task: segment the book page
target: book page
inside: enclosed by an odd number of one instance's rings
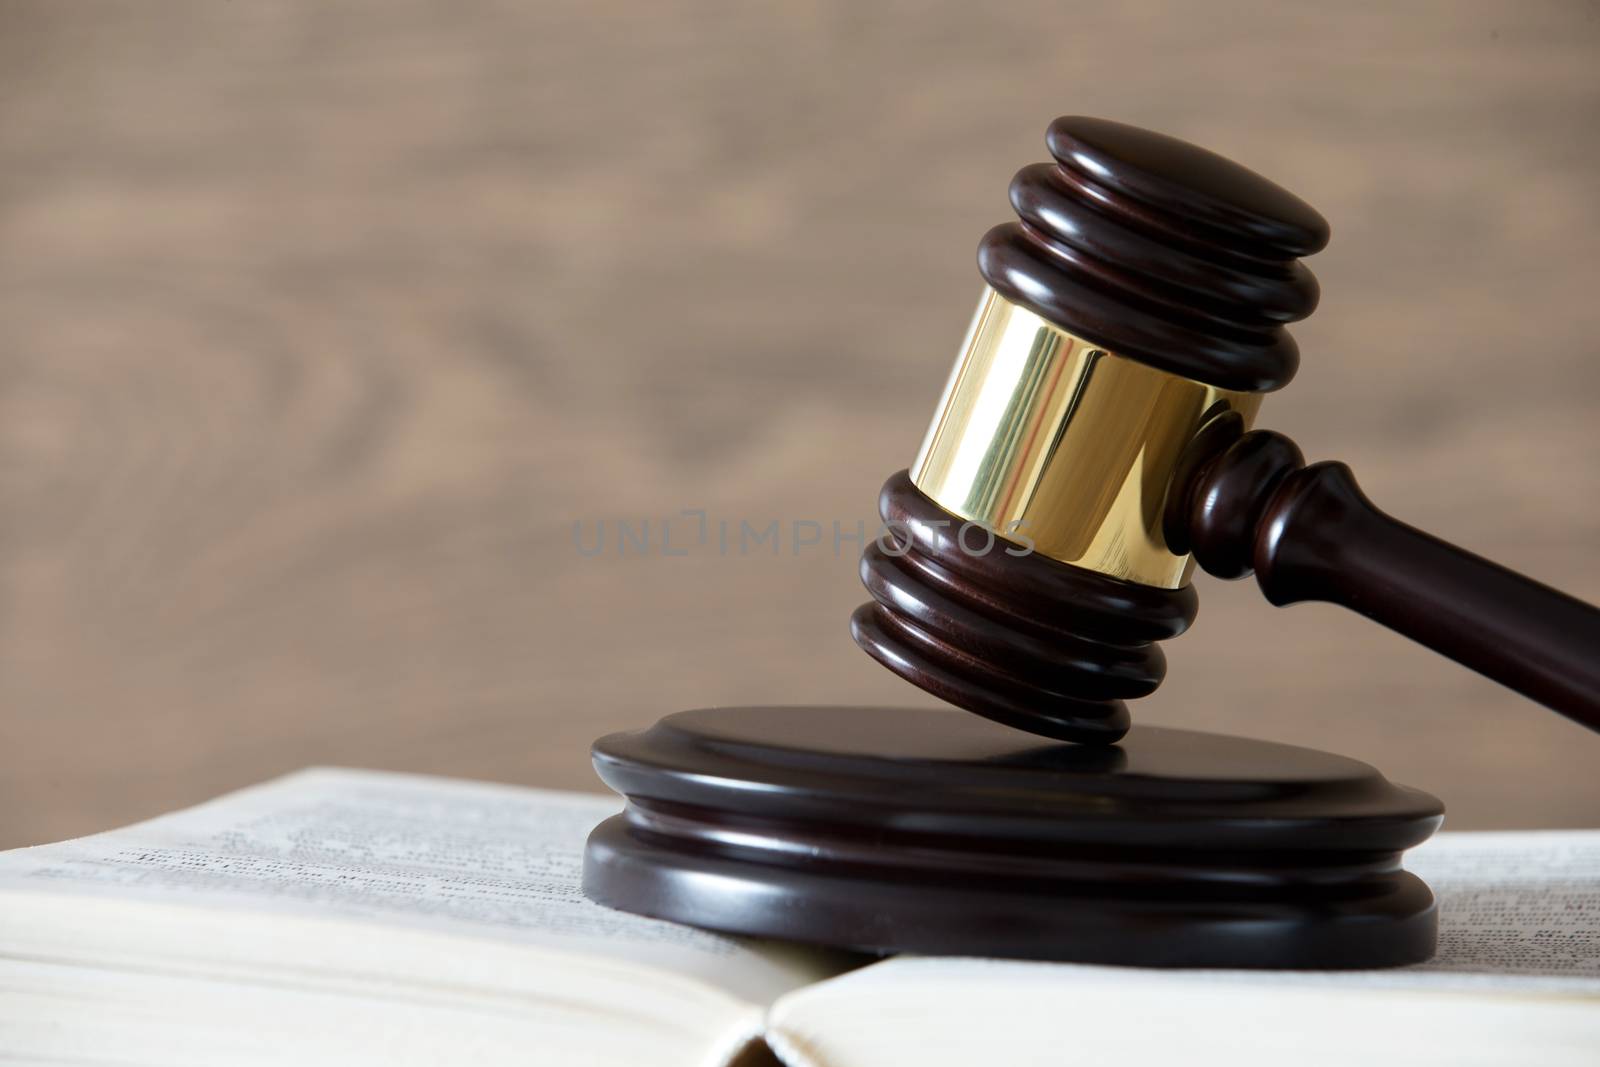
[[[589,829],[621,808],[614,798],[370,771],[311,769],[218,798],[197,807],[92,837],[0,854],[0,891],[87,895],[384,924],[540,946],[590,956],[648,964],[697,977],[755,1004],[841,969],[824,954],[729,937],[604,909],[580,894],[582,850]]]
[[[1410,975],[1478,975],[1483,985],[1500,986],[1509,978],[1559,979],[1540,985],[1600,992],[1600,831],[1511,832],[1442,833],[1406,855],[1405,865],[1433,888],[1440,905],[1440,951],[1431,962],[1408,970]]]

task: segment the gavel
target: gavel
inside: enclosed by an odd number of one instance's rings
[[[647,729],[604,736],[592,749],[596,771],[628,804],[589,836],[583,891],[606,906],[725,931],[868,951],[1021,957],[1165,967],[1367,968],[1421,962],[1435,951],[1438,913],[1429,887],[1402,867],[1402,855],[1441,825],[1443,802],[1349,757],[1254,739],[1131,723],[1125,702],[1155,690],[1166,667],[1158,642],[1182,633],[1196,617],[1193,567],[1230,579],[1253,573],[1272,604],[1321,599],[1348,607],[1600,730],[1600,611],[1390,518],[1368,502],[1343,463],[1307,464],[1288,437],[1251,428],[1263,396],[1290,381],[1299,357],[1285,326],[1313,312],[1318,284],[1299,260],[1327,244],[1328,225],[1310,206],[1247,169],[1180,140],[1096,118],[1060,118],[1047,131],[1054,163],[1025,167],[1010,184],[1018,221],[991,229],[978,248],[986,288],[920,453],[881,490],[885,534],[864,551],[860,571],[873,600],[852,615],[853,637],[872,656],[928,692],[995,722],[950,709],[855,706],[707,707],[668,714]]]
[[[1250,429],[1264,394],[1285,386],[1297,371],[1298,350],[1285,325],[1309,316],[1318,302],[1318,282],[1300,260],[1327,245],[1329,225],[1310,205],[1239,164],[1178,139],[1102,119],[1063,116],[1046,133],[1052,163],[1023,167],[1009,186],[1017,221],[995,226],[979,243],[978,267],[987,285],[925,440],[911,468],[888,478],[878,504],[888,534],[863,552],[860,574],[873,599],[851,617],[854,640],[882,664],[937,697],[1013,727],[1061,740],[1105,744],[1123,738],[1131,721],[1124,701],[1152,693],[1165,675],[1160,641],[1184,632],[1197,614],[1192,568],[1229,580],[1251,574],[1274,606],[1319,599],[1348,607],[1589,727],[1600,731],[1600,610],[1390,517],[1368,501],[1343,462],[1312,463],[1281,433]]]

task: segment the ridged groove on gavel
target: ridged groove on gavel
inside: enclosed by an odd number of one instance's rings
[[[995,291],[1071,332],[1115,352],[1181,376],[1228,389],[1263,392],[1286,385],[1298,367],[1298,349],[1283,325],[1311,315],[1320,296],[1316,279],[1297,257],[1314,253],[1328,244],[1328,224],[1313,208],[1275,184],[1236,163],[1185,142],[1107,120],[1063,116],[1049,126],[1046,142],[1055,162],[1026,166],[1011,180],[1010,201],[1020,220],[994,227],[980,240],[979,271]]]
[[[921,494],[902,470],[885,483],[878,503],[886,534],[866,549],[861,560],[861,578],[875,600],[853,613],[850,630],[857,643],[880,663],[925,690],[960,707],[1030,732],[1072,741],[1112,743],[1126,734],[1130,718],[1123,701],[1151,693],[1165,672],[1165,656],[1153,642],[1181,634],[1194,619],[1198,601],[1192,587],[1163,589],[1121,581],[1036,554],[1012,555],[1019,547],[997,538],[987,552],[969,551],[990,544],[984,536],[969,536],[963,544],[963,522]]]

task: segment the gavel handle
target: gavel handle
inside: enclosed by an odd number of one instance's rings
[[[1600,610],[1388,516],[1364,497],[1347,465],[1328,461],[1303,467],[1298,449],[1282,435],[1255,430],[1197,465],[1187,491],[1187,538],[1201,567],[1222,577],[1241,577],[1253,569],[1263,593],[1275,606],[1316,599],[1346,606],[1594,730],[1600,731]]]

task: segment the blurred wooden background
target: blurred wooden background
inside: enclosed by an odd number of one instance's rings
[[[0,3],[0,846],[103,829],[307,763],[351,763],[589,789],[588,741],[679,707],[724,702],[923,701],[850,645],[844,620],[860,599],[853,544],[790,550],[789,523],[868,518],[880,480],[911,459],[979,290],[972,252],[982,230],[1004,218],[1012,170],[1043,157],[1043,127],[1059,112],[1097,113],[1178,133],[1249,163],[1314,202],[1334,223],[1319,314],[1299,328],[1303,373],[1263,414],[1318,458],[1345,458],[1389,511],[1593,601],[1600,592],[1600,4],[1570,2],[1265,4],[1101,3],[720,5],[680,2]],[[1343,750],[1446,797],[1454,828],[1600,824],[1600,738],[1332,607],[1268,608],[1251,585],[1202,580],[1201,618],[1170,650],[1169,683],[1134,711],[1139,720],[1242,732]],[[782,552],[639,554],[579,554],[572,525],[669,517],[684,509],[786,529]]]

